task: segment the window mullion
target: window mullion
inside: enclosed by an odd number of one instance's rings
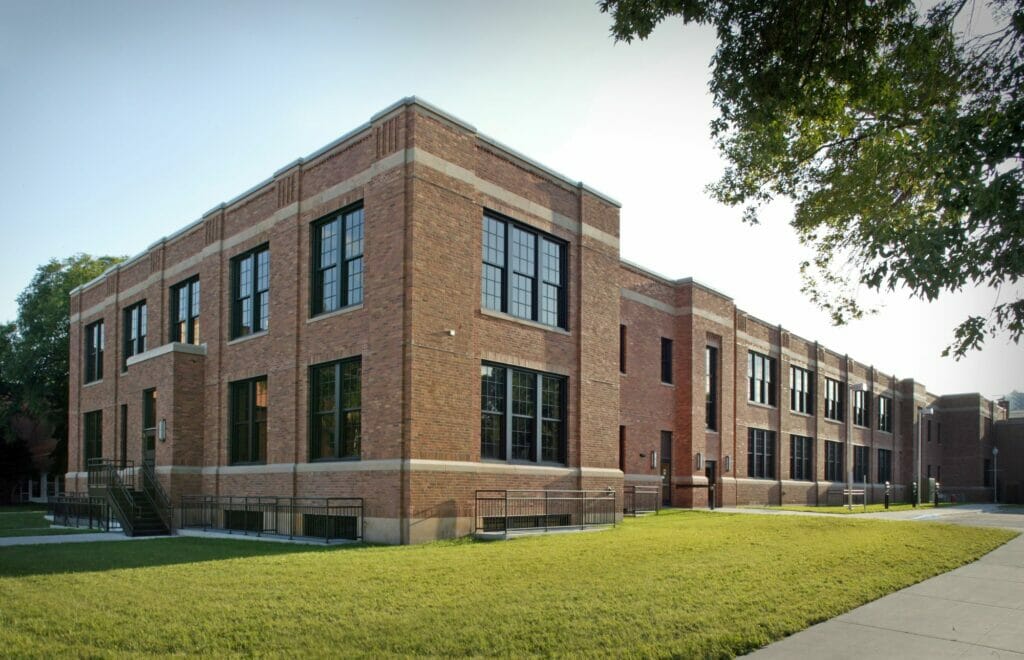
[[[508,313],[511,294],[512,267],[511,246],[511,226],[506,222],[502,222],[504,229],[504,260],[501,309],[502,313]]]
[[[534,421],[535,429],[535,447],[534,462],[540,462],[542,455],[541,449],[542,435],[542,422],[543,418],[542,409],[542,397],[543,377],[540,373],[534,375],[535,381],[535,412],[536,416]]]
[[[347,255],[344,250],[345,244],[343,237],[345,233],[348,218],[345,214],[341,214],[335,221],[338,225],[335,233],[334,242],[334,247],[336,256],[336,267],[339,271],[337,279],[339,287],[338,294],[338,309],[347,306],[348,302],[348,267]]]
[[[505,370],[505,438],[506,452],[505,461],[511,461],[512,457],[512,439],[513,417],[512,412],[513,408],[512,399],[513,394],[512,389],[513,369],[508,366]]]
[[[539,290],[543,285],[541,277],[541,266],[542,248],[541,250],[542,238],[538,235],[534,235],[534,260],[533,285],[531,295],[531,320],[538,321],[541,319],[539,304],[540,299]]]
[[[334,389],[334,403],[335,411],[334,434],[336,439],[335,448],[335,454],[333,458],[341,458],[342,454],[342,447],[345,441],[344,435],[344,425],[342,422],[342,365],[340,362],[333,365],[335,386]]]

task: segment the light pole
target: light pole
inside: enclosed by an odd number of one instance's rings
[[[922,420],[924,415],[930,416],[934,414],[934,408],[928,407],[926,408],[919,408],[918,412],[917,429],[916,475],[917,490],[915,497],[917,506],[921,505],[921,492],[922,488],[921,479],[921,469],[922,437]]]
[[[997,467],[998,447],[993,447],[992,451],[993,457],[993,488],[994,492],[993,495],[995,504],[998,504],[997,474]]]

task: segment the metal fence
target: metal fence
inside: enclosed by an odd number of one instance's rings
[[[50,499],[47,503],[47,512],[54,524],[69,527],[83,527],[105,531],[121,527],[107,503],[105,498],[86,495],[64,494]]]
[[[623,490],[623,508],[624,514],[636,516],[645,513],[659,513],[662,500],[661,486],[640,486],[626,485]]]
[[[615,524],[618,512],[617,496],[613,490],[478,490],[476,494],[474,532],[479,533],[505,533],[521,531],[546,531],[551,529],[582,528]]]
[[[362,540],[363,514],[363,498],[306,498],[274,497],[182,496],[180,510],[180,528],[197,528],[249,535],[323,539],[325,543],[338,540]]]

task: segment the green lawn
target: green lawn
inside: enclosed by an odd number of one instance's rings
[[[49,522],[45,518],[46,509],[36,506],[11,506],[9,507],[0,507],[0,537],[29,536],[40,536],[70,534],[92,532],[97,530],[76,529],[57,527],[51,527]]]
[[[876,513],[887,512],[883,503],[869,504],[866,508],[862,505],[855,504],[852,509],[848,509],[846,505],[822,506],[799,506],[793,505],[775,506],[753,507],[789,511],[840,514]],[[899,503],[901,504],[891,504],[888,511],[907,511],[916,508],[911,504]],[[923,503],[917,508],[922,509],[934,508],[933,504]],[[942,504],[939,508],[946,508],[956,505]]]
[[[76,656],[172,653],[310,655],[636,655],[721,657],[741,654],[902,587],[973,560],[1015,536],[1001,529],[816,517],[736,515],[675,511],[629,521],[609,531],[524,538],[506,542],[452,541],[412,547],[318,547],[197,538],[0,548],[0,647],[5,655]]]

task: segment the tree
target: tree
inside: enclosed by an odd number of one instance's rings
[[[57,442],[53,469],[58,473],[66,470],[68,401],[69,341],[69,307],[71,290],[98,276],[108,268],[122,261],[123,257],[95,257],[85,254],[80,254],[61,260],[54,259],[40,266],[29,285],[18,297],[19,312],[16,322],[0,325],[0,399],[0,424],[10,440],[31,441],[38,436],[41,428],[53,429],[50,434]],[[17,426],[34,438],[19,438],[13,431],[15,418],[19,422]]]
[[[858,285],[878,291],[906,288],[915,296],[930,301],[971,284],[991,287],[998,291],[989,316],[970,316],[954,329],[952,341],[942,354],[961,357],[1001,331],[1018,343],[1024,331],[1024,301],[1017,286],[1024,273],[1024,179],[1021,168],[1024,122],[1024,0],[989,0],[984,8],[995,27],[981,27],[975,2],[944,0],[922,14],[911,0],[803,2],[799,0],[600,0],[600,9],[613,15],[612,35],[618,41],[647,38],[660,22],[670,17],[715,28],[719,43],[712,61],[710,88],[719,113],[710,130],[728,165],[722,177],[707,189],[724,204],[745,207],[744,220],[756,224],[759,207],[780,195],[792,199],[796,209],[791,223],[802,243],[812,248],[814,257],[801,264],[805,292],[839,324],[866,313],[854,295]]]

